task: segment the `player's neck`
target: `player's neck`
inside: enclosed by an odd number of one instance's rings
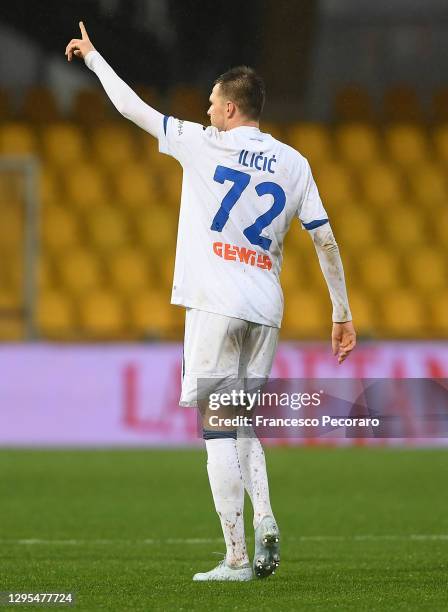
[[[259,129],[259,123],[258,121],[250,120],[237,120],[233,122],[232,122],[227,126],[226,131],[241,127],[254,127],[258,129]]]

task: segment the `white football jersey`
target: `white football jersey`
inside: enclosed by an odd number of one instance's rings
[[[159,151],[173,156],[184,167],[173,287],[171,303],[280,328],[283,311],[283,296],[279,278],[282,262],[282,249],[284,237],[294,217],[298,217],[306,229],[311,229],[327,222],[327,215],[322,203],[307,160],[295,150],[254,127],[243,126],[226,131],[165,116],[163,133],[159,141]]]

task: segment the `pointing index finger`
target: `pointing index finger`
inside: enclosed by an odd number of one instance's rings
[[[80,30],[82,35],[82,39],[84,40],[88,39],[88,35],[85,27],[83,22],[81,20],[79,23]]]

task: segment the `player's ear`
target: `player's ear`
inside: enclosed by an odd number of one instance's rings
[[[227,113],[228,117],[233,117],[235,114],[236,110],[236,106],[233,102],[229,101],[228,103],[227,101]]]

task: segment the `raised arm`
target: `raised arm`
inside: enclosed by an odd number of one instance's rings
[[[338,363],[343,362],[356,345],[356,335],[349,306],[342,263],[338,246],[334,237],[330,224],[327,223],[310,231],[317,253],[320,265],[328,287],[333,307],[332,321],[333,319],[332,342],[333,354],[338,357]]]
[[[95,49],[88,35],[83,22],[80,21],[81,39],[72,39],[68,44],[65,52],[68,62],[72,60],[73,55],[83,59],[88,67],[96,74],[111,101],[121,114],[158,139],[164,129],[164,116],[143,101],[115,72],[102,56]]]

